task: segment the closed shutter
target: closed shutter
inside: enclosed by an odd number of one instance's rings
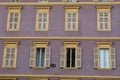
[[[98,48],[94,48],[94,68],[99,68],[99,49]]]
[[[31,47],[30,50],[30,56],[29,67],[34,67],[35,63],[34,65],[35,61],[34,62],[35,59],[35,54],[36,50],[35,52],[36,49],[33,47]]]
[[[114,0],[109,0],[110,2],[114,2]]]
[[[51,52],[51,48],[49,47],[47,48],[45,48],[45,67],[50,67],[50,62]]]
[[[76,67],[80,68],[81,66],[81,58],[82,52],[82,48],[77,48],[76,51]]]
[[[62,2],[67,2],[67,0],[62,0]]]
[[[94,2],[98,2],[98,0],[93,0]]]
[[[111,48],[110,51],[111,56],[110,54],[111,63],[111,68],[116,68],[116,57],[115,52],[115,48]]]
[[[65,61],[66,57],[66,48],[60,48],[60,67],[65,67],[65,63],[66,59]]]

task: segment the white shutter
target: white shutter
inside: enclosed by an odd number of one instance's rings
[[[35,58],[35,50],[37,50],[33,47],[31,47],[30,50],[30,58],[29,63],[29,67],[34,67],[34,66],[35,60],[34,62]]]
[[[65,67],[65,63],[66,59],[65,61],[66,57],[66,48],[60,48],[60,67]]]
[[[67,0],[62,0],[62,2],[67,2]]]
[[[45,67],[50,67],[50,62],[51,52],[51,48],[49,47],[47,48],[45,48]]]
[[[116,57],[115,52],[115,48],[111,48],[110,50],[110,54],[111,64],[111,68],[116,68]]]
[[[72,0],[72,2],[77,2],[77,0]]]
[[[98,0],[93,0],[94,2],[98,2]]]
[[[114,0],[109,0],[110,2],[114,2]]]
[[[94,68],[99,68],[99,49],[98,48],[94,48]]]
[[[76,66],[74,66],[80,68],[81,66],[81,58],[82,52],[82,48],[77,48],[76,51],[76,61],[75,62]]]

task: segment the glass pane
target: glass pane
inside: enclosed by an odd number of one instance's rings
[[[75,29],[76,28],[76,24],[74,23],[72,23],[72,29]]]
[[[105,29],[108,29],[108,23],[105,23]]]
[[[16,29],[17,27],[17,23],[14,23],[14,28],[12,29]]]
[[[13,22],[13,18],[10,18],[10,22]]]
[[[73,13],[72,16],[75,17],[76,17],[76,13]]]
[[[43,23],[43,29],[47,28],[46,27],[46,23]]]
[[[108,22],[108,18],[104,18],[104,21],[107,22]]]
[[[70,61],[70,48],[67,48],[67,53],[66,60],[67,58],[66,63],[67,67],[70,67],[71,66]]]
[[[72,56],[71,54],[72,60],[72,67],[75,67],[75,49],[73,47],[72,52]]]
[[[18,18],[14,18],[14,21],[17,22],[18,22]]]
[[[44,67],[44,63],[45,53],[45,48],[42,48],[41,51],[41,67]]]
[[[13,64],[14,59],[11,59],[10,62],[10,66],[14,65]]]
[[[47,13],[43,13],[44,17],[47,17]]]
[[[104,12],[104,16],[108,16],[108,12]]]
[[[100,29],[103,29],[103,23],[100,23]]]
[[[103,22],[103,18],[100,18],[100,22]]]
[[[68,22],[71,22],[71,18],[68,18]]]
[[[68,13],[68,17],[71,17],[71,13]]]
[[[100,12],[100,17],[103,16],[103,12]]]
[[[11,22],[9,25],[9,29],[12,29],[13,24]]]
[[[42,18],[39,18],[39,22],[42,22]]]
[[[72,18],[72,22],[76,22],[76,18]]]
[[[18,18],[18,13],[15,13],[15,18]]]
[[[42,23],[39,23],[39,29],[41,29]]]
[[[42,17],[42,13],[39,13],[39,17]]]
[[[68,23],[68,29],[71,29],[71,23]]]
[[[13,18],[14,13],[12,11],[10,14],[10,18]]]
[[[8,66],[9,64],[9,59],[6,58],[6,64],[4,65]]]
[[[43,21],[46,22],[47,22],[47,18],[44,18]]]

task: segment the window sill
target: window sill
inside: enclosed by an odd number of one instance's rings
[[[70,70],[77,70],[78,68],[77,67],[71,68],[64,67],[63,69]]]
[[[33,69],[46,69],[48,67],[33,67]]]
[[[97,68],[97,70],[112,70],[112,68]]]

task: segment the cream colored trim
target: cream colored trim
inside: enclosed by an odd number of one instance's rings
[[[47,48],[48,47],[48,43],[50,42],[33,42],[34,48],[36,49],[37,48]],[[44,67],[36,67],[36,51],[35,49],[34,55],[35,56],[34,61],[34,65],[33,69],[46,69],[45,64],[47,63],[44,62]],[[44,58],[44,61],[45,61],[46,58]]]
[[[111,12],[110,11],[112,10],[109,10],[113,7],[111,6],[96,6],[97,10],[97,31],[111,31]],[[107,21],[108,25],[108,29],[100,29],[100,20],[99,22],[100,16],[100,12],[107,12],[108,14],[108,23]]]
[[[0,78],[0,80],[16,80],[16,78]]]
[[[20,21],[21,9],[23,7],[8,7],[8,15],[7,26],[6,31],[19,31],[20,29]],[[15,29],[9,29],[10,24],[9,20],[10,22],[10,13],[13,12],[18,13],[18,19],[17,17],[18,21],[17,24],[17,28]]]
[[[120,37],[0,37],[0,40],[120,40]]]
[[[2,68],[16,68],[17,57],[18,49],[18,43],[20,42],[4,42],[4,52],[3,59]],[[9,66],[11,67],[8,66],[5,66],[6,60],[4,59],[6,56],[6,52],[7,48],[15,48],[15,53],[14,60],[13,67]]]
[[[6,2],[2,2],[1,1],[0,6],[24,6],[22,5],[27,6],[39,6],[39,5],[43,6],[47,6],[50,5],[48,6],[58,5],[56,6],[60,5],[58,6],[64,5],[68,6],[73,5],[73,6],[86,5],[119,5],[120,3],[120,2],[76,2],[78,3],[74,2],[76,3],[70,2],[49,2],[45,3],[35,2],[26,2],[14,3],[10,2],[12,3]]]
[[[67,6],[64,7],[66,12],[65,13],[65,31],[78,31],[78,17],[79,7],[77,6],[78,7],[74,6],[70,7],[72,6],[67,7],[69,6],[65,7]],[[76,20],[75,25],[75,29],[71,29],[73,28],[69,29],[68,28],[68,13],[69,13],[72,12],[76,13]]]
[[[100,49],[103,48],[108,48],[109,50],[109,68],[100,68],[100,60],[99,62],[99,66],[98,70],[112,70],[111,66],[110,68],[111,62],[110,64],[111,61],[110,54],[111,56],[110,51],[112,44],[112,42],[96,42],[97,46],[98,50],[99,48],[99,52],[100,54]],[[100,55],[99,56],[100,58]]]
[[[73,78],[71,79],[76,78],[76,79],[83,78],[89,78],[100,79],[104,78],[105,79],[120,79],[120,76],[96,76],[88,75],[90,76],[81,75],[83,76],[79,75],[48,75],[43,74],[41,75],[42,74],[38,75],[31,74],[33,75],[29,74],[0,74],[0,78],[4,78],[8,77],[9,78]]]
[[[43,7],[36,7],[36,24],[35,31],[48,31],[49,21],[49,12],[50,6],[47,6]],[[38,25],[39,21],[38,19],[39,13],[43,13],[41,12],[46,12],[47,14],[46,29],[38,29],[39,23]]]

